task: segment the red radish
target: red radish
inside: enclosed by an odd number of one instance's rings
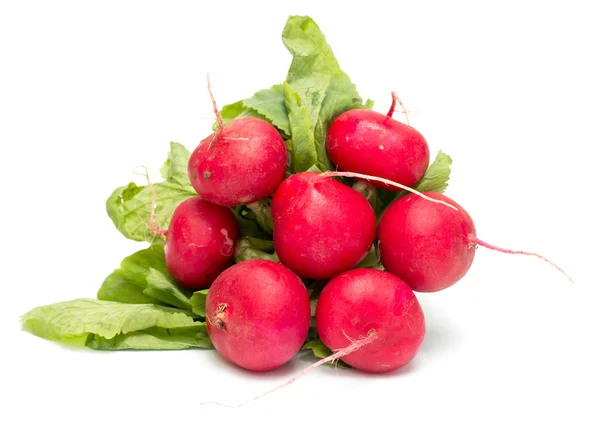
[[[279,186],[273,197],[271,209],[274,223],[274,247],[282,263],[302,277],[313,279],[328,279],[353,267],[367,254],[374,240],[376,231],[376,217],[369,203],[359,192],[319,173],[305,172],[290,176]]]
[[[319,336],[325,345],[333,350],[343,349],[352,345],[353,341],[371,338],[370,342],[342,357],[343,361],[362,371],[373,372],[387,372],[404,366],[413,359],[423,341],[425,333],[425,321],[423,312],[418,301],[410,287],[397,277],[389,273],[373,269],[361,268],[342,273],[334,278],[326,285],[318,299],[316,310],[316,326]]]
[[[307,336],[311,318],[310,300],[307,290],[297,275],[281,264],[265,260],[249,260],[234,265],[223,272],[215,281],[209,290],[206,300],[206,313],[208,333],[215,348],[225,359],[242,367],[255,371],[265,371],[274,369],[286,363],[300,350]]]
[[[230,405],[219,402],[204,402],[203,405],[213,404],[234,408],[238,408],[275,392],[293,383],[315,368],[329,362],[341,359],[358,369],[368,372],[388,372],[406,365],[414,358],[423,341],[425,333],[425,319],[419,303],[409,286],[392,274],[373,269],[363,268],[345,272],[330,280],[323,290],[318,300],[316,310],[316,328],[322,340],[335,353],[314,363],[286,382],[270,390],[236,405]],[[209,296],[213,292],[215,285],[209,290]]]
[[[157,229],[154,225],[154,209],[151,213],[151,229],[156,233],[166,236],[165,253],[165,260],[168,271],[179,284],[192,289],[208,288],[215,279],[233,260],[235,245],[239,232],[237,223],[233,213],[229,208],[215,205],[197,196],[185,200],[177,206],[171,218],[168,230]]]
[[[261,200],[272,194],[284,178],[287,160],[287,151],[283,140],[276,128],[264,120],[252,117],[236,119],[224,126],[208,84],[218,124],[217,130],[201,142],[191,155],[188,166],[188,171],[191,183],[198,194],[208,201],[218,205],[229,206],[248,204]]]
[[[508,253],[536,256],[550,263],[566,275],[563,270],[540,255],[528,252],[507,250],[496,247],[477,239],[474,223],[468,213],[453,200],[441,194],[426,191],[425,195],[451,204],[459,210],[449,210],[440,204],[433,204],[414,195],[408,195],[393,202],[385,211],[379,224],[378,235],[381,260],[386,270],[398,276],[416,291],[423,292],[433,292],[442,290],[454,284],[466,274],[472,264],[477,245]]]
[[[397,96],[393,93],[393,99],[392,106],[387,115],[365,109],[350,110],[342,114],[335,119],[328,130],[326,146],[329,156],[334,164],[341,170],[355,172],[384,178],[411,187],[422,178],[429,164],[430,153],[427,143],[423,136],[414,128],[391,118],[395,108]],[[374,186],[390,190],[399,190],[391,185],[375,181]]]

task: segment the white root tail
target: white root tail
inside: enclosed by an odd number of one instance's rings
[[[529,256],[533,256],[541,259],[552,266],[563,274],[573,285],[574,283],[572,278],[561,268],[556,264],[543,256],[537,253],[518,250],[512,250],[499,247],[488,243],[483,241],[476,237],[470,235],[469,240],[470,242],[483,247],[496,251],[509,254],[517,254]]]
[[[152,232],[156,235],[166,236],[169,230],[162,229],[157,225],[156,220],[156,202],[157,198],[156,191],[151,182],[149,176],[148,169],[144,166],[139,166],[134,169],[134,174],[144,176],[147,182],[147,186],[151,189],[152,193],[152,199],[150,212],[149,227]],[[138,171],[138,169],[144,170],[142,172]]]

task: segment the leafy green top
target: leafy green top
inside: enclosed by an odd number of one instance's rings
[[[87,336],[90,332],[99,335],[107,339],[111,339],[119,334],[125,334],[154,327],[167,328],[175,328],[201,326],[201,322],[197,322],[191,317],[186,314],[175,309],[151,304],[126,304],[109,301],[104,301],[88,299],[79,299],[50,305],[38,307],[25,314],[21,320],[25,328],[42,337],[58,341],[64,341],[78,339]]]
[[[451,157],[440,150],[437,155],[434,161],[427,170],[423,178],[415,185],[415,189],[421,192],[430,192],[443,193],[447,187],[450,176],[452,160]]]
[[[259,117],[268,121],[278,128],[288,143],[292,156],[292,165],[291,172],[295,173],[309,170],[313,166],[322,171],[333,169],[327,154],[325,143],[327,130],[332,121],[340,114],[348,110],[358,108],[372,108],[373,103],[369,100],[364,104],[354,85],[340,67],[324,35],[311,17],[301,16],[290,16],[282,32],[283,43],[292,55],[292,62],[284,83],[275,85],[268,89],[256,92],[252,97],[223,107],[221,112],[224,122],[247,116]]]

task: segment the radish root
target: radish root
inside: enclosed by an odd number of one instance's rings
[[[569,281],[574,284],[573,279],[561,268],[559,266],[543,256],[539,254],[531,252],[527,252],[518,250],[513,250],[501,248],[483,241],[474,236],[470,236],[469,239],[470,243],[481,246],[486,248],[504,253],[511,254],[517,254],[529,256],[534,256],[543,260],[551,265],[556,269],[566,276]]]
[[[210,77],[208,73],[207,74],[207,86],[210,98],[211,98],[213,109],[214,112],[217,120],[217,130],[216,134],[219,134],[223,128],[224,124],[221,116],[217,107],[216,101],[211,88]]]
[[[435,199],[428,196],[414,189],[396,182],[386,179],[374,176],[367,175],[359,173],[349,172],[329,171],[324,173],[320,173],[318,177],[346,177],[362,179],[368,181],[376,181],[399,188],[412,193],[428,201],[444,205],[454,210],[458,210],[458,208],[444,201]]]
[[[377,332],[372,328],[368,333],[366,337],[359,339],[355,341],[351,341],[350,345],[344,348],[335,350],[333,354],[316,362],[303,370],[302,372],[286,382],[268,391],[237,405],[230,405],[217,402],[204,402],[199,405],[205,405],[212,404],[222,406],[229,408],[239,408],[247,404],[277,391],[291,384],[308,373],[313,369],[331,361],[334,361],[354,352],[355,351],[375,341],[378,337]]]
[[[156,191],[154,187],[150,181],[149,176],[148,169],[144,166],[139,166],[134,169],[134,174],[136,174],[145,177],[147,182],[147,186],[151,189],[152,193],[152,199],[150,213],[149,228],[155,235],[159,235],[166,236],[168,231],[157,226],[156,221],[156,216],[155,212],[157,196],[156,195]],[[138,170],[144,171],[142,172]]]
[[[392,103],[390,108],[386,116],[390,118],[391,118],[396,108],[396,104],[397,104],[402,108],[402,112],[404,115],[406,119],[407,125],[411,126],[410,125],[410,123],[407,110],[406,110],[404,105],[399,97],[394,90],[393,92],[392,90]]]

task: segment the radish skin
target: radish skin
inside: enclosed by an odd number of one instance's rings
[[[268,371],[284,365],[300,350],[308,334],[311,316],[310,300],[305,286],[296,274],[279,263],[265,260],[251,260],[238,263],[224,271],[214,282],[209,290],[206,300],[206,311],[207,327],[210,338],[217,351],[227,360],[239,366],[254,371]]]
[[[389,273],[369,268],[361,268],[345,272],[330,280],[323,290],[317,303],[315,319],[318,335],[326,346],[333,350],[342,349],[349,346],[352,342],[366,338],[374,331],[377,335],[376,339],[353,352],[342,357],[343,361],[360,370],[368,372],[388,372],[399,368],[409,363],[415,356],[423,341],[425,334],[425,318],[419,303],[410,287],[397,277]]]
[[[221,272],[233,261],[235,246],[239,233],[239,229],[234,214],[229,208],[214,205],[198,196],[183,201],[174,211],[167,231],[154,229],[156,233],[164,233],[166,239],[165,246],[165,260],[168,271],[180,285],[193,289],[201,289],[209,287]]]
[[[344,112],[333,121],[327,133],[326,145],[329,157],[336,166],[342,171],[350,171],[383,178],[411,187],[417,183],[423,176],[429,164],[430,156],[429,148],[425,139],[414,127],[400,122],[392,118],[398,98],[393,92],[392,105],[387,115],[366,109],[355,109]],[[389,190],[400,190],[389,183],[378,181],[375,186]]]
[[[376,230],[376,218],[373,210],[369,203],[359,192],[328,177],[323,177],[317,173],[306,172],[290,176],[279,186],[273,197],[271,208],[274,224],[274,242],[275,250],[282,263],[304,278],[320,280],[332,278],[336,275],[353,267],[365,257],[374,241]]]
[[[275,127],[263,119],[248,117],[236,119],[224,125],[208,82],[208,88],[217,120],[218,126],[216,131],[201,141],[191,155],[188,166],[188,172],[191,184],[198,194],[211,203],[224,206],[233,206],[253,203],[271,195],[284,178],[287,164],[287,150],[283,139]]]

